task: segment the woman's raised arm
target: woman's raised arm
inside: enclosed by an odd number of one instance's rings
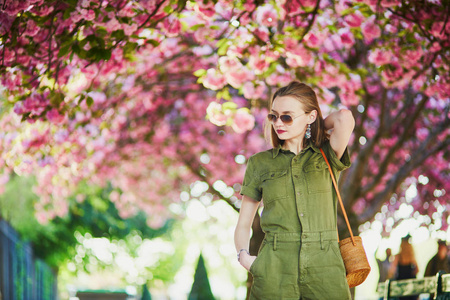
[[[334,129],[330,135],[330,144],[336,155],[340,159],[344,153],[347,146],[355,125],[355,121],[352,114],[350,110],[346,109],[342,109],[338,111],[331,113],[328,117],[324,119],[324,125],[327,130]]]

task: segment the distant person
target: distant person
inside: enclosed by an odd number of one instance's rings
[[[389,248],[387,248],[386,251],[386,259],[382,261],[378,259],[377,260],[378,267],[379,271],[379,282],[384,282],[388,279],[390,278],[389,273],[392,262],[392,250]]]
[[[437,253],[427,264],[424,276],[435,276],[439,271],[443,271],[447,273],[450,273],[450,260],[448,256],[448,249],[445,241],[439,239],[438,244],[438,251]]]
[[[409,241],[411,235],[406,235],[408,236],[402,238],[400,247],[400,251],[395,257],[390,270],[390,274],[393,275],[396,280],[409,279],[416,278],[418,271],[418,266],[415,257],[414,250],[412,246]],[[407,296],[398,298],[408,300],[416,300],[418,296]]]

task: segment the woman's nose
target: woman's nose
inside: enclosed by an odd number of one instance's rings
[[[275,123],[274,121],[274,125],[278,126],[279,125],[283,125],[284,124],[281,120],[281,118],[277,117]]]

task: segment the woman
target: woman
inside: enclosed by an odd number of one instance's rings
[[[354,120],[350,111],[344,109],[331,114],[324,120],[322,116],[315,93],[310,87],[300,82],[295,81],[277,91],[271,100],[268,118],[270,122],[272,149],[255,154],[248,160],[246,172],[241,191],[242,201],[239,218],[235,232],[235,243],[240,264],[252,273],[254,279],[249,299],[351,299],[344,266],[337,241],[336,218],[337,197],[333,189],[331,177],[320,150],[324,151],[337,179],[342,170],[350,166],[347,144],[354,127]],[[262,198],[264,202],[264,209],[261,216],[261,227],[266,234],[263,241],[257,257],[249,255],[250,228]],[[332,128],[331,135],[326,133]]]
[[[391,275],[397,280],[408,279],[416,278],[418,271],[418,266],[415,257],[414,250],[412,246],[409,241],[411,235],[401,238],[400,251],[395,257],[390,270]],[[417,299],[417,296],[406,296],[404,297],[398,297],[401,299],[408,300],[412,300]]]

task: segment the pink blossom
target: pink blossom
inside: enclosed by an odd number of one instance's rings
[[[25,113],[26,111],[23,105],[23,102],[21,101],[19,101],[15,103],[14,108],[14,112],[17,114],[21,115]]]
[[[234,116],[234,121],[232,125],[233,130],[237,133],[242,133],[253,129],[255,124],[255,118],[245,109],[239,109]]]
[[[248,64],[249,68],[253,70],[255,74],[260,75],[258,74],[263,74],[268,68],[270,64],[264,56],[260,56],[252,55],[250,58],[250,59]]]
[[[350,14],[344,17],[345,22],[351,27],[360,27],[364,19],[364,17],[360,11],[358,10],[351,14]]]
[[[228,119],[228,116],[223,113],[221,104],[216,102],[211,102],[208,106],[206,112],[210,122],[217,126],[222,126],[226,124]]]
[[[78,23],[80,20],[84,19],[83,18],[80,13],[80,12],[76,10],[70,13],[70,20],[75,23]]]
[[[418,48],[406,50],[403,56],[403,61],[404,59],[403,66],[406,68],[411,68],[417,65],[417,62],[423,57],[424,53],[421,47],[416,47]]]
[[[228,83],[232,86],[237,89],[241,87],[243,83],[249,80],[253,80],[254,76],[252,72],[245,67],[242,68],[238,70],[235,70],[225,73],[225,77]]]
[[[40,29],[33,20],[28,20],[26,28],[25,34],[29,36],[34,36],[38,33]]]
[[[381,31],[379,27],[375,22],[375,15],[369,17],[363,24],[361,28],[364,36],[368,43],[369,43],[374,39],[380,37],[381,33]]]
[[[266,4],[257,8],[255,16],[256,16],[256,21],[260,24],[267,27],[275,26],[277,23],[277,14],[275,9],[272,5]]]
[[[202,56],[210,55],[213,51],[213,49],[208,45],[202,45],[204,46],[194,47],[193,49],[193,53],[197,56],[201,57]]]
[[[338,34],[339,34],[343,45],[352,46],[355,42],[354,37],[350,30],[347,28],[342,28],[338,30]]]
[[[334,100],[336,97],[334,93],[333,93],[328,89],[324,88],[321,93],[322,95],[321,100],[323,100],[322,102],[326,104],[331,104]],[[320,99],[319,102],[321,102]],[[319,93],[318,94],[319,96]]]
[[[370,51],[368,59],[369,61],[370,62],[378,66],[379,66],[390,63],[390,62],[392,59],[392,55],[390,51],[382,49],[377,48],[375,49]]]
[[[220,70],[224,74],[228,72],[238,70],[243,67],[243,66],[237,58],[233,57],[221,56],[218,61]]]
[[[94,101],[94,103],[98,103],[100,104],[104,103],[107,99],[105,94],[103,92],[93,91],[92,91],[87,94],[87,95],[91,97]],[[129,77],[134,77],[132,76],[131,76]],[[134,81],[133,82],[134,84]]]
[[[32,93],[28,98],[27,97],[23,103],[23,108],[28,112],[30,112],[35,115],[40,115],[45,109],[49,103],[49,100],[47,100],[48,95],[49,97],[49,93],[47,90],[44,94]]]
[[[89,0],[82,0],[80,4],[81,7],[86,8],[90,6],[91,1]]]
[[[417,138],[421,141],[424,141],[428,135],[429,134],[429,130],[426,128],[420,128],[416,130],[416,134]]]
[[[259,27],[255,29],[254,28],[253,32],[258,38],[264,42],[268,42],[269,40],[269,32],[267,28],[265,27]]]
[[[166,35],[170,37],[174,37],[176,36],[180,33],[181,29],[181,23],[178,18],[177,19],[174,15],[170,15],[169,17],[164,20],[163,25],[164,30],[165,28]]]
[[[385,81],[395,81],[399,79],[400,79],[403,74],[404,73],[402,68],[399,64],[398,62],[391,62],[390,65],[385,68],[382,72],[383,77],[387,80]]]
[[[313,48],[317,48],[321,46],[325,38],[325,34],[321,32],[319,33],[315,33],[309,32],[305,35],[304,40],[307,46]]]
[[[255,85],[251,82],[246,82],[243,86],[243,93],[245,98],[248,99],[261,99],[265,91],[265,86],[261,83],[257,84],[255,88]]]
[[[112,18],[112,19],[107,22],[105,27],[109,32],[113,32],[117,30],[121,29],[121,25],[115,17]]]
[[[286,61],[289,66],[294,67],[300,67],[307,66],[311,60],[312,56],[310,52],[305,48],[304,47],[299,45],[296,49],[286,53],[287,58]]]
[[[343,93],[340,94],[341,101],[343,105],[348,106],[354,106],[358,104],[359,104],[360,99],[359,98],[354,92],[353,90],[344,90]]]
[[[285,72],[287,73],[272,73],[266,80],[266,81],[268,85],[277,86],[284,86],[286,85],[293,80],[296,79],[295,76],[291,75],[292,74]]]
[[[201,13],[205,18],[209,18],[213,17],[216,12],[215,9],[214,3],[212,2],[203,3],[203,1],[196,1],[195,4],[195,10]]]
[[[400,5],[401,3],[401,1],[397,0],[381,0],[381,6],[385,8],[388,8]]]
[[[203,85],[207,88],[213,90],[218,90],[224,87],[227,83],[225,77],[221,73],[216,70],[211,68],[212,69],[208,69],[206,74],[204,78],[203,79]]]
[[[91,9],[78,9],[78,12],[79,10],[81,16],[88,21],[91,21],[95,19],[96,15],[95,16],[95,11]]]
[[[255,10],[256,6],[253,2],[246,2],[246,0],[243,4],[244,10],[248,12],[251,12]]]
[[[60,124],[64,121],[65,117],[65,115],[61,115],[56,108],[54,108],[47,112],[46,116],[49,121],[54,124]]]
[[[125,34],[127,35],[131,35],[135,33],[138,29],[138,25],[135,23],[130,24],[132,25],[124,24],[122,25],[122,29],[123,29]]]

